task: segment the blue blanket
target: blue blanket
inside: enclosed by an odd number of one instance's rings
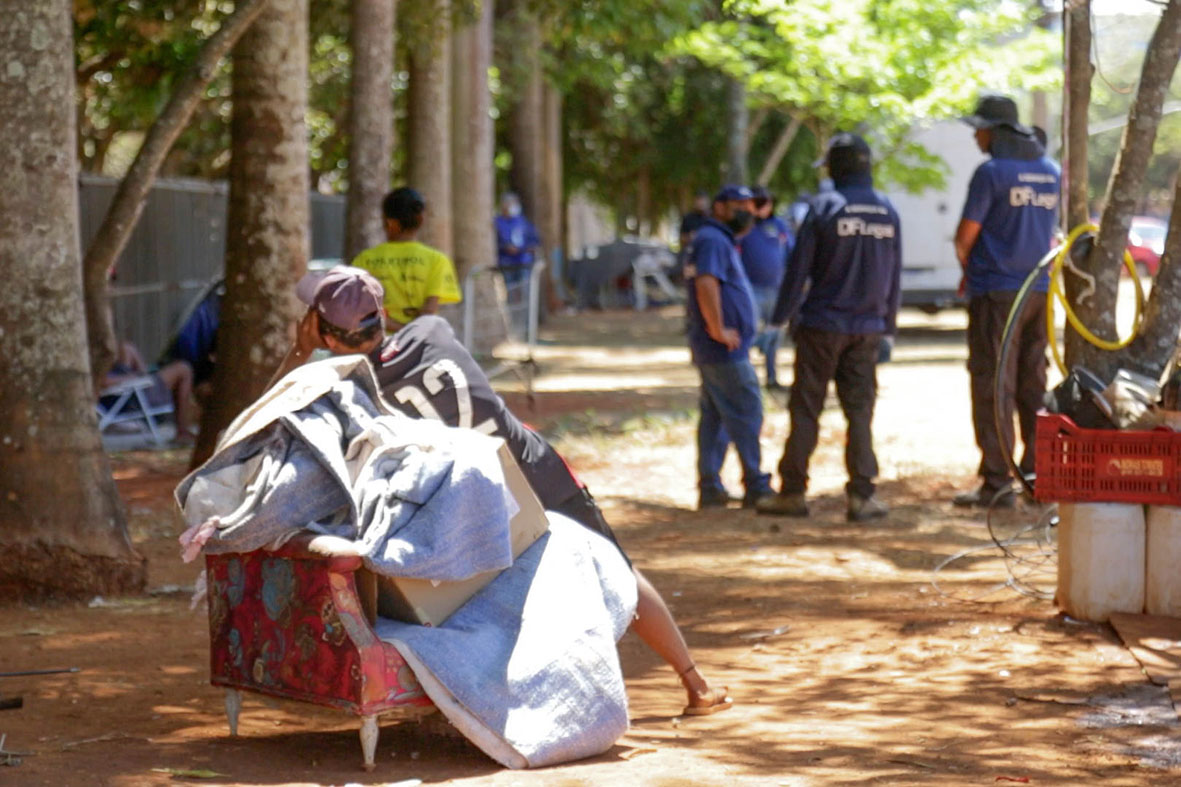
[[[591,756],[605,751],[628,729],[627,700],[615,644],[633,617],[637,593],[632,571],[614,544],[561,515],[549,512],[550,529],[505,571],[436,629],[379,618],[377,636],[395,645],[411,666],[430,697],[455,726],[493,758],[510,767],[539,767]]]

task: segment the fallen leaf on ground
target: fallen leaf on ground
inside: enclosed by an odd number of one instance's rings
[[[165,768],[154,768],[150,771],[158,773],[166,773],[176,777],[207,779],[228,776],[226,774],[207,769],[187,769]]]

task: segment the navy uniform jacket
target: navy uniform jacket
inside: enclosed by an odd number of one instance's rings
[[[865,175],[842,179],[834,189],[816,196],[798,234],[795,247],[789,259],[772,320],[773,325],[789,322],[799,326],[845,334],[893,334],[900,300],[901,234],[898,214],[887,198],[873,189],[871,176]]]
[[[966,272],[968,296],[973,297],[994,291],[1017,291],[1038,262],[1050,249],[1058,218],[1060,169],[1057,163],[1046,157],[1040,144],[1034,138],[1025,138],[1006,129],[994,129],[991,158],[978,167],[971,179],[962,217],[981,224],[980,235],[970,251]],[[1034,291],[1045,292],[1048,288],[1048,275],[1044,274],[1035,282]]]

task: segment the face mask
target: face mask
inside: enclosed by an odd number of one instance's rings
[[[506,206],[507,214],[512,217],[518,217],[521,213],[521,206],[516,203],[511,203]]]
[[[749,229],[753,223],[754,217],[753,213],[745,209],[739,208],[734,211],[732,217],[726,222],[726,226],[735,234],[739,234]]]

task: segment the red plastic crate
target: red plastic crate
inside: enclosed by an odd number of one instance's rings
[[[1144,431],[1087,429],[1079,427],[1068,417],[1055,414],[1042,414],[1037,417],[1035,498],[1044,502],[1124,502],[1181,505],[1181,433],[1165,430]]]

